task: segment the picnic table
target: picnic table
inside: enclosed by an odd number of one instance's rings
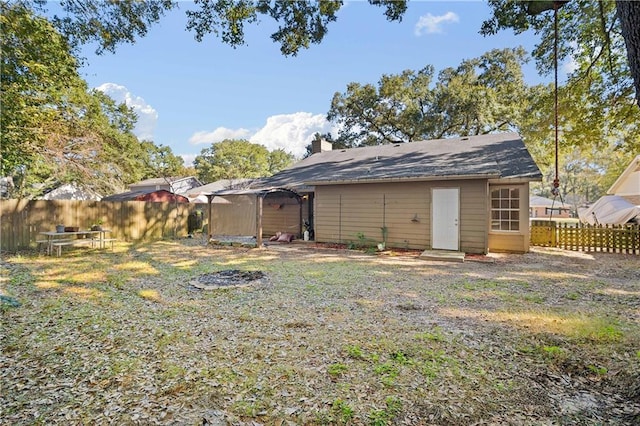
[[[88,230],[69,232],[46,231],[38,233],[47,238],[35,241],[39,244],[46,244],[48,256],[52,254],[54,248],[56,249],[57,257],[61,256],[61,250],[63,246],[89,246],[102,249],[106,248],[107,243],[111,243],[111,248],[113,248],[113,243],[116,239],[107,237],[111,230],[104,229],[102,230]]]

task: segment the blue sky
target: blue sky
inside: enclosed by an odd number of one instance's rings
[[[174,153],[183,156],[188,164],[205,148],[226,138],[243,139],[262,144],[271,150],[281,148],[299,157],[315,133],[333,131],[332,125],[325,120],[333,94],[345,91],[349,82],[376,84],[383,74],[397,74],[406,69],[417,70],[431,63],[438,70],[459,65],[462,60],[477,57],[494,48],[522,46],[530,52],[536,40],[533,34],[514,35],[509,30],[486,38],[478,34],[482,21],[490,16],[489,7],[482,1],[412,1],[401,23],[387,22],[382,10],[363,1],[346,3],[321,44],[302,51],[295,57],[284,57],[269,36],[276,26],[265,18],[259,25],[248,28],[245,46],[234,48],[224,44],[213,34],[198,43],[186,28],[186,10],[195,6],[190,2],[179,2],[179,9],[170,12],[147,35],[135,44],[119,46],[115,54],[106,53],[98,57],[89,45],[83,52],[87,63],[80,71],[90,86],[100,88],[118,101],[125,101],[140,115],[136,133],[139,138],[152,140],[157,144],[170,146]],[[551,80],[550,76],[540,78],[532,64],[525,67],[525,78],[530,83]]]

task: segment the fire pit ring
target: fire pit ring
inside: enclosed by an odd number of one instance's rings
[[[190,284],[197,289],[206,290],[226,289],[247,287],[261,284],[267,280],[266,274],[261,271],[243,271],[235,269],[231,270],[226,270],[204,274],[190,281]]]

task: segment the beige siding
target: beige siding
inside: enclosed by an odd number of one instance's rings
[[[510,185],[506,184],[500,185],[489,185],[489,191],[494,187],[516,187],[520,188],[519,228],[520,232],[496,231],[489,230],[489,251],[494,252],[510,252],[523,253],[529,251],[530,240],[529,217],[529,183]],[[490,223],[487,225],[490,230]]]
[[[482,180],[473,180],[469,181],[462,181],[460,187],[461,192],[460,199],[460,246],[462,251],[469,253],[486,253],[488,249],[488,217],[489,212],[488,197],[488,185],[486,181]]]
[[[528,246],[525,242],[525,236],[522,234],[515,234],[513,235],[505,234],[489,233],[489,251],[494,252],[508,252],[523,253],[528,251]]]
[[[323,242],[358,242],[360,234],[368,241],[377,243],[382,241],[382,226],[388,229],[387,246],[392,247],[419,249],[431,248],[431,188],[460,187],[460,244],[463,251],[477,253],[487,252],[487,226],[488,220],[487,181],[452,181],[450,182],[421,182],[366,184],[321,186],[316,186],[316,240]]]

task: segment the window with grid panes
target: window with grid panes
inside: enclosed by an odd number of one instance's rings
[[[520,189],[512,187],[502,187],[500,188],[495,188],[491,190],[491,229],[501,231],[519,231],[520,209]]]

